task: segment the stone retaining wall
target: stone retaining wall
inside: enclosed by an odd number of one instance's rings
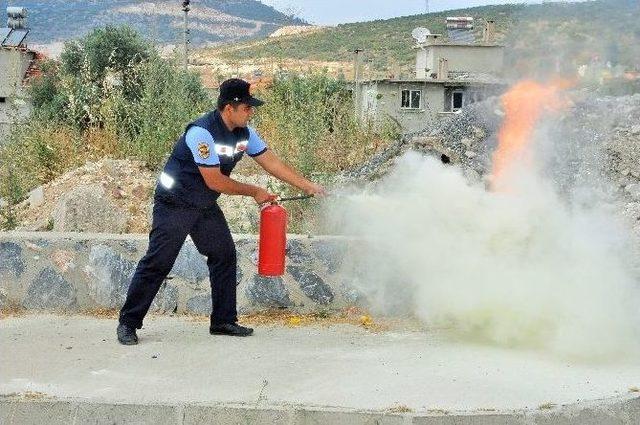
[[[0,232],[0,310],[24,308],[31,310],[66,311],[82,311],[100,309],[119,309],[124,302],[128,286],[138,261],[145,253],[148,241],[146,235],[121,235],[74,233],[20,232]],[[339,271],[347,248],[347,240],[336,237],[314,237],[289,235],[287,250],[287,273],[284,277],[267,278],[257,275],[257,238],[253,235],[234,235],[238,254],[238,309],[240,314],[246,314],[270,308],[285,308],[301,312],[336,309],[359,303],[360,297],[355,289],[349,287]],[[210,288],[206,258],[199,254],[192,242],[188,238],[167,280],[163,284],[151,308],[151,312],[168,313],[175,312],[208,315],[211,310]]]

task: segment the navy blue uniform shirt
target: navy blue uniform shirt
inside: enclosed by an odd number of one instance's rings
[[[265,152],[268,147],[253,128],[237,128],[231,131],[227,128],[222,119],[219,112],[216,110],[201,117],[188,125],[183,135],[178,139],[159,179],[156,188],[156,198],[187,207],[206,209],[212,207],[221,193],[212,190],[207,187],[198,167],[219,167],[222,174],[229,176],[235,166],[242,158],[245,152],[250,156],[255,157]]]

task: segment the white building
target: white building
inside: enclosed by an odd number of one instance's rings
[[[403,132],[418,131],[427,127],[428,123],[448,114],[455,113],[469,104],[500,93],[506,85],[502,78],[504,62],[504,46],[494,43],[494,24],[490,21],[486,23],[482,42],[474,42],[472,32],[472,18],[448,18],[449,37],[447,41],[440,34],[431,34],[425,29],[414,30],[414,37],[417,41],[415,78],[407,79],[382,79],[359,82],[356,98],[356,106],[361,120],[367,120],[377,123],[390,118],[399,124]]]

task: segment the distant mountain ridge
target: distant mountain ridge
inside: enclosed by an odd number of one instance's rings
[[[183,22],[182,1],[178,0],[81,0],[9,0],[7,5],[25,7],[28,11],[28,25],[31,31],[27,42],[43,45],[81,37],[97,26],[128,24],[137,30],[151,41],[161,45],[182,43],[183,33]],[[256,0],[195,0],[191,2],[189,17],[190,39],[193,46],[198,47],[239,40],[265,37],[282,26],[305,24],[299,19],[290,17],[283,13]],[[6,19],[5,8],[7,4],[3,0],[0,4],[2,14],[1,21]]]
[[[598,0],[581,2],[546,2],[542,4],[508,4],[484,6],[365,22],[343,24],[318,31],[271,39],[260,42],[242,42],[232,46],[222,46],[206,50],[209,55],[232,63],[246,61],[254,63],[271,58],[275,61],[317,61],[346,63],[349,74],[352,68],[354,50],[363,48],[362,58],[365,65],[365,78],[379,78],[391,75],[408,78],[415,74],[415,43],[411,36],[412,28],[426,27],[435,33],[446,35],[446,16],[470,16],[474,18],[476,39],[481,39],[484,22],[492,19],[496,25],[496,40],[507,47],[505,57],[507,74],[534,74],[538,72],[574,72],[580,65],[596,62],[640,71],[640,0]]]

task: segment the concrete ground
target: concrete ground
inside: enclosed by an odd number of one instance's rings
[[[640,423],[640,399],[636,398],[640,380],[640,362],[609,364],[585,364],[548,357],[540,353],[457,344],[436,333],[395,329],[376,332],[352,325],[290,327],[274,325],[257,326],[255,335],[246,339],[208,335],[207,323],[179,317],[150,317],[138,333],[142,342],[136,346],[121,346],[115,339],[116,320],[81,316],[39,315],[6,317],[0,321],[0,423],[85,423],[82,418],[90,418],[92,423],[199,423],[210,414],[211,423],[233,423],[221,420],[221,409],[240,423],[452,423],[460,424],[555,423],[570,424]],[[111,408],[107,417],[94,413]],[[258,419],[245,420],[248,411]],[[280,419],[261,417],[265,412]]]

